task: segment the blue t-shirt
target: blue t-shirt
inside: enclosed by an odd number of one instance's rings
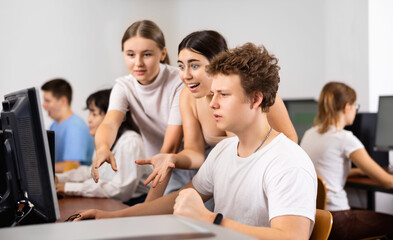
[[[50,130],[53,130],[55,133],[55,162],[61,162],[65,160],[78,161],[84,165],[90,165],[92,161],[92,156],[94,149],[94,141],[93,137],[89,133],[89,129],[85,122],[81,118],[74,114],[59,124],[56,120],[50,127]]]

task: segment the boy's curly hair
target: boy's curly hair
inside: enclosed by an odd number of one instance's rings
[[[228,75],[236,74],[240,76],[241,84],[247,97],[251,97],[252,93],[257,92],[261,92],[263,95],[263,100],[261,104],[262,111],[267,112],[274,103],[280,80],[279,73],[280,68],[277,64],[278,60],[274,55],[270,55],[264,46],[257,46],[251,43],[247,43],[239,47],[226,51],[222,52],[215,57],[207,67],[206,71],[211,77],[219,74]]]

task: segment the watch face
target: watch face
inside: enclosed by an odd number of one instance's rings
[[[217,213],[217,214],[213,222],[215,224],[220,225],[222,221],[223,217],[224,216],[220,213]]]

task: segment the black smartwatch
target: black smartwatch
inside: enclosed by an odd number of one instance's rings
[[[223,219],[223,215],[221,213],[217,213],[217,214],[213,222],[214,224],[219,225],[220,225]]]

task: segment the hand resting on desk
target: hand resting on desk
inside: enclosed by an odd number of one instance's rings
[[[81,218],[81,215],[77,213],[74,214],[68,217],[65,221],[66,222],[71,222],[75,220],[76,219]],[[83,218],[85,219],[80,219],[83,220],[91,220],[95,218]]]
[[[79,216],[72,219],[71,221],[78,221],[90,219],[96,219],[111,218],[115,216],[112,216],[110,211],[106,211],[95,209],[90,209],[88,210],[80,210],[76,212],[71,216],[75,215],[79,215]]]

